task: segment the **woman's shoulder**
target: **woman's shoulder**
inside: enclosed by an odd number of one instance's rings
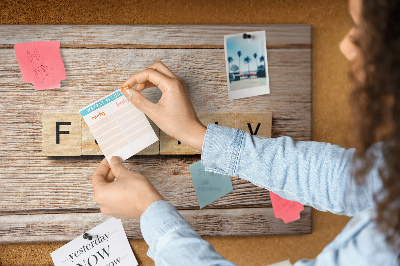
[[[397,265],[397,258],[399,255],[399,251],[394,249],[386,243],[385,235],[380,230],[375,220],[376,214],[376,208],[371,208],[353,217],[338,236],[325,248],[324,252],[339,254],[347,254],[348,259],[355,261],[364,262],[368,265]]]

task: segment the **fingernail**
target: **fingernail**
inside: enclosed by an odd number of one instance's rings
[[[123,92],[125,90],[130,88],[130,86],[128,85],[124,85],[126,86],[121,86],[121,92]]]
[[[115,156],[113,156],[110,160],[110,164],[116,164],[121,163],[121,159],[119,157]]]
[[[131,100],[132,94],[133,94],[131,89],[125,89],[123,93],[128,99],[129,100]]]

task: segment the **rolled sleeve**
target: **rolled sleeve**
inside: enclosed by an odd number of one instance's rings
[[[244,131],[232,128],[220,126],[213,124],[209,124],[206,133],[203,143],[201,161],[204,166],[205,164],[205,170],[214,172],[225,175],[237,176],[237,172],[241,150],[243,145]]]

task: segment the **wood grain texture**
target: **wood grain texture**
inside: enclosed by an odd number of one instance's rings
[[[59,209],[66,211],[92,209],[98,208],[93,199],[93,192],[90,178],[103,156],[85,156],[84,158],[78,157],[50,157],[40,160],[31,160],[21,157],[10,160],[11,165],[3,168],[1,181],[2,189],[0,196],[1,209],[0,215],[6,215],[12,211],[27,212],[39,211],[44,212],[53,212]],[[143,156],[135,155],[124,162],[125,166],[148,177],[164,198],[179,209],[199,209],[198,204],[188,166],[200,160],[200,155],[190,156]],[[268,191],[238,178],[231,178],[234,190],[230,193],[209,205],[208,208],[218,207],[222,208],[245,207],[257,206],[270,207],[271,204]],[[11,166],[21,161],[26,162],[28,166]]]
[[[256,208],[228,209],[218,210],[214,209],[196,210],[180,210],[181,214],[199,235],[204,236],[238,236],[261,235],[292,234],[306,234],[311,233],[311,207],[305,207],[305,209],[301,214],[301,219],[285,225],[281,219],[275,219],[272,208]],[[28,242],[69,241],[81,235],[92,228],[111,217],[98,213],[70,213],[67,214],[14,215],[0,216],[0,244],[20,242]],[[128,238],[135,239],[142,239],[139,222],[138,220],[129,219],[122,219],[123,225]]]
[[[144,69],[159,59],[186,82],[194,106],[197,112],[233,113],[246,111],[252,113],[273,112],[271,137],[289,136],[296,140],[311,140],[311,30],[310,26],[276,25],[197,26],[104,26],[57,26],[53,25],[17,26],[0,26],[0,59],[2,67],[0,74],[0,113],[2,117],[0,121],[0,188],[0,217],[6,219],[18,213],[19,218],[28,213],[31,218],[48,213],[66,214],[76,212],[91,212],[99,210],[93,199],[93,192],[90,178],[103,156],[65,157],[61,158],[44,156],[42,152],[42,114],[54,112],[76,112],[83,107],[113,92],[131,75]],[[227,89],[222,35],[265,28],[267,34],[268,59],[271,94],[231,101],[227,100]],[[199,211],[197,202],[188,166],[200,159],[200,155],[180,156],[135,156],[123,163],[129,168],[139,172],[148,177],[165,198],[180,210]],[[37,40],[60,40],[61,52],[68,79],[61,81],[61,89],[36,91],[32,85],[23,82],[13,46],[17,42],[39,41]],[[215,215],[222,219],[241,219],[236,211],[232,216],[224,212],[252,208],[271,208],[269,192],[243,180],[233,177],[233,192],[207,206],[209,211],[216,207]],[[52,237],[67,227],[69,223],[56,225],[49,231],[44,231],[41,237],[35,235],[28,241],[51,241]],[[150,100],[156,103],[161,95],[159,89],[151,88],[142,93]],[[265,227],[265,220],[253,219],[250,225],[254,228]],[[13,235],[14,229],[9,226],[6,233],[15,239],[8,242],[18,241],[22,234]],[[271,222],[273,231],[283,233],[287,230]],[[212,32],[222,38],[203,38],[206,32]],[[311,217],[304,216],[301,221],[310,225]]]
[[[255,31],[265,30],[266,34],[266,43],[268,48],[311,48],[311,25],[291,25],[286,25],[145,25],[141,26],[117,25],[3,25],[0,34],[0,48],[13,48],[14,44],[19,42],[48,41],[52,40],[60,41],[62,48],[156,48],[223,48],[224,35]]]

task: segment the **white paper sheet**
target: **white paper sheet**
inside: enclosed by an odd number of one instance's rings
[[[125,160],[157,141],[158,138],[151,126],[144,113],[138,109],[118,90],[113,93],[86,107],[79,111],[87,124],[108,162],[112,156],[119,156],[121,160]]]
[[[53,252],[51,254],[53,261],[56,266],[95,266],[131,265],[138,265],[137,261],[134,255],[125,233],[122,223],[119,219],[111,218],[87,232],[89,234],[93,237],[92,240],[84,239],[82,235],[71,241],[65,245]]]

